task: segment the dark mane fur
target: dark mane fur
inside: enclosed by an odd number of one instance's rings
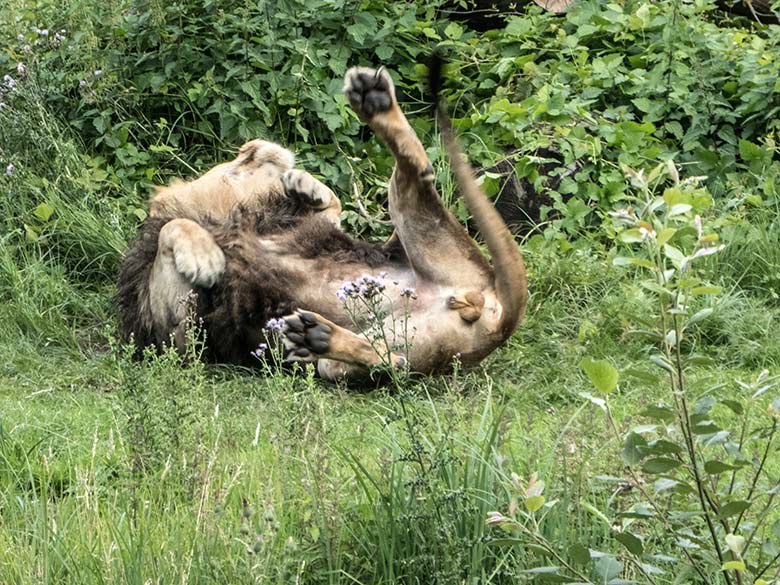
[[[297,307],[294,292],[302,286],[302,275],[268,261],[260,255],[257,242],[260,237],[281,234],[290,253],[306,259],[324,258],[337,263],[358,262],[373,267],[380,266],[398,254],[398,250],[351,239],[325,219],[317,215],[303,214],[292,203],[260,211],[236,210],[226,222],[205,221],[200,222],[214,237],[226,256],[226,268],[220,282],[211,289],[197,289],[197,315],[202,321],[207,341],[206,356],[213,360],[252,364],[250,353],[263,339],[260,329],[269,319],[291,313]],[[149,218],[143,225],[138,236],[131,242],[120,267],[115,302],[119,315],[122,338],[127,341],[132,336],[137,347],[155,346],[159,349],[168,342],[167,333],[155,330],[149,303],[149,278],[157,250],[158,235],[163,226],[173,218]]]

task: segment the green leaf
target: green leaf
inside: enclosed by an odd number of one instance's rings
[[[605,394],[611,392],[617,385],[619,377],[617,370],[606,360],[594,360],[590,358],[585,358],[580,362],[580,366],[587,375],[597,390]]]
[[[464,30],[457,22],[452,22],[448,24],[443,33],[449,38],[453,40],[459,40],[463,34]]]
[[[666,296],[670,296],[673,294],[671,290],[665,287],[654,281],[643,281],[639,284],[644,288],[658,294],[662,297]]]
[[[658,457],[646,461],[642,467],[642,469],[645,473],[652,474],[666,473],[676,468],[681,464],[678,460],[664,457]]]
[[[739,150],[740,156],[744,161],[748,162],[764,159],[764,152],[761,147],[747,140],[741,139],[739,141]]]
[[[687,324],[692,324],[702,320],[706,318],[711,315],[715,310],[711,308],[706,308],[699,311],[690,317]]]
[[[716,286],[698,286],[691,289],[691,294],[696,296],[707,295],[717,295],[722,293],[722,287]]]
[[[661,478],[654,483],[653,488],[655,493],[658,493],[672,489],[679,485],[679,482],[675,480],[667,478]]]
[[[564,574],[561,568],[556,566],[546,566],[544,567],[538,567],[521,571],[520,572],[524,574],[537,575],[541,580],[561,583],[571,583],[572,578]]]
[[[762,543],[761,548],[763,554],[770,558],[773,558],[780,554],[780,546],[770,540],[767,540]]]
[[[694,406],[693,413],[694,415],[698,415],[700,416],[708,414],[711,410],[717,403],[717,399],[709,394],[705,395],[698,399]]]
[[[691,204],[691,199],[690,195],[684,192],[678,187],[670,187],[663,192],[663,199],[666,205],[670,207],[677,204]]]
[[[643,242],[644,238],[642,234],[638,228],[632,228],[624,231],[619,236],[620,240],[626,243],[636,243]]]
[[[657,237],[657,241],[659,245],[663,245],[666,243],[676,234],[677,230],[673,228],[667,228],[669,227],[663,229],[659,232]]]
[[[650,361],[654,364],[667,371],[671,373],[675,373],[675,370],[671,363],[664,357],[660,355],[650,356]]]
[[[665,571],[659,568],[649,564],[640,562],[639,565],[646,574],[651,575],[658,575],[665,574]]]
[[[745,565],[743,561],[734,560],[726,562],[722,565],[722,570],[734,570],[740,572],[745,571]]]
[[[672,455],[682,453],[684,450],[681,445],[665,439],[659,439],[649,443],[645,450],[646,454],[661,455]]]
[[[615,539],[625,546],[628,551],[637,556],[641,556],[644,551],[643,543],[641,539],[633,534],[628,532],[622,532],[614,535]]]
[[[608,517],[594,506],[587,502],[581,500],[580,504],[583,508],[597,518],[608,527],[611,528],[612,524]]]
[[[672,263],[676,268],[680,268],[685,259],[685,255],[679,250],[673,246],[666,244],[663,247],[666,256]]]
[[[704,463],[704,469],[706,473],[711,474],[717,474],[728,471],[737,470],[742,466],[729,464],[721,461],[715,460],[711,460]]]
[[[679,215],[685,214],[692,210],[692,205],[685,203],[678,203],[671,206],[669,210],[669,216],[671,217]]]
[[[536,495],[525,499],[524,503],[526,508],[529,512],[533,513],[540,509],[544,504],[545,500],[544,496],[540,495]]]
[[[54,208],[50,205],[44,202],[38,205],[33,212],[34,215],[43,221],[48,221],[54,212]]]
[[[607,583],[618,577],[622,572],[624,567],[622,563],[612,556],[604,556],[596,560],[594,568],[600,583]]]
[[[590,562],[590,556],[588,548],[578,543],[575,543],[569,546],[568,551],[569,555],[576,564],[580,565],[584,565]]]
[[[662,405],[650,405],[643,410],[640,415],[654,420],[669,421],[674,420],[674,412],[670,407]]]
[[[642,449],[647,445],[647,441],[640,435],[631,431],[627,436],[621,453],[621,458],[626,465],[634,465],[639,463],[643,458]]]
[[[703,420],[693,424],[691,427],[691,431],[695,434],[700,435],[713,435],[717,433],[722,430],[713,421],[709,420]]]
[[[649,260],[641,258],[620,256],[616,256],[613,260],[613,266],[624,266],[633,265],[651,269],[651,270],[655,269],[655,265]]]
[[[518,17],[510,17],[504,31],[507,36],[521,36],[532,31],[533,25],[531,19]]]
[[[728,502],[718,510],[718,518],[723,519],[737,515],[750,508],[750,501],[741,500]],[[727,537],[727,544],[728,542],[728,535]]]

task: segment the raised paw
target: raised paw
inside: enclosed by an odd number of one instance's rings
[[[327,353],[330,349],[332,327],[325,323],[320,322],[315,314],[303,311],[297,311],[296,313],[283,317],[285,324],[282,329],[282,337],[288,359],[296,361],[316,361],[320,355]]]
[[[307,172],[299,169],[291,169],[282,174],[282,180],[286,193],[290,196],[298,198],[304,203],[309,206],[316,209],[323,209],[331,205],[335,195],[331,190]]]
[[[395,102],[394,86],[390,76],[383,67],[378,70],[362,67],[353,67],[347,71],[345,78],[344,92],[351,106],[364,121],[370,120],[374,115],[388,111]]]

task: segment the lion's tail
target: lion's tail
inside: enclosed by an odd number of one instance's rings
[[[437,52],[433,54],[430,64],[430,81],[437,117],[456,181],[475,224],[481,233],[492,256],[495,274],[495,286],[497,297],[503,308],[503,314],[500,326],[501,334],[506,338],[514,331],[524,315],[527,302],[527,283],[525,266],[522,255],[505,223],[478,185],[473,171],[460,149],[449,117],[444,106],[440,102],[438,94],[442,81],[443,60]]]

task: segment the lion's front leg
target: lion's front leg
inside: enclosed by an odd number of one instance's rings
[[[298,311],[295,313],[284,317],[283,340],[288,359],[296,361],[317,362],[319,371],[322,376],[329,379],[347,378],[365,375],[371,367],[380,366],[388,360],[397,368],[406,367],[406,358],[398,353],[383,352],[386,356],[380,355],[377,350],[367,339],[332,322],[321,315],[310,311]]]
[[[184,349],[184,323],[188,308],[187,300],[194,287],[211,288],[221,277],[225,268],[225,256],[210,233],[193,221],[186,219],[174,219],[163,226],[158,237],[158,247],[149,282],[150,306],[158,339],[163,342],[172,334],[178,350]]]
[[[291,169],[282,174],[282,181],[286,194],[297,199],[315,212],[324,214],[335,226],[340,226],[340,218],[342,209],[340,201],[333,191],[306,171],[298,169]]]

